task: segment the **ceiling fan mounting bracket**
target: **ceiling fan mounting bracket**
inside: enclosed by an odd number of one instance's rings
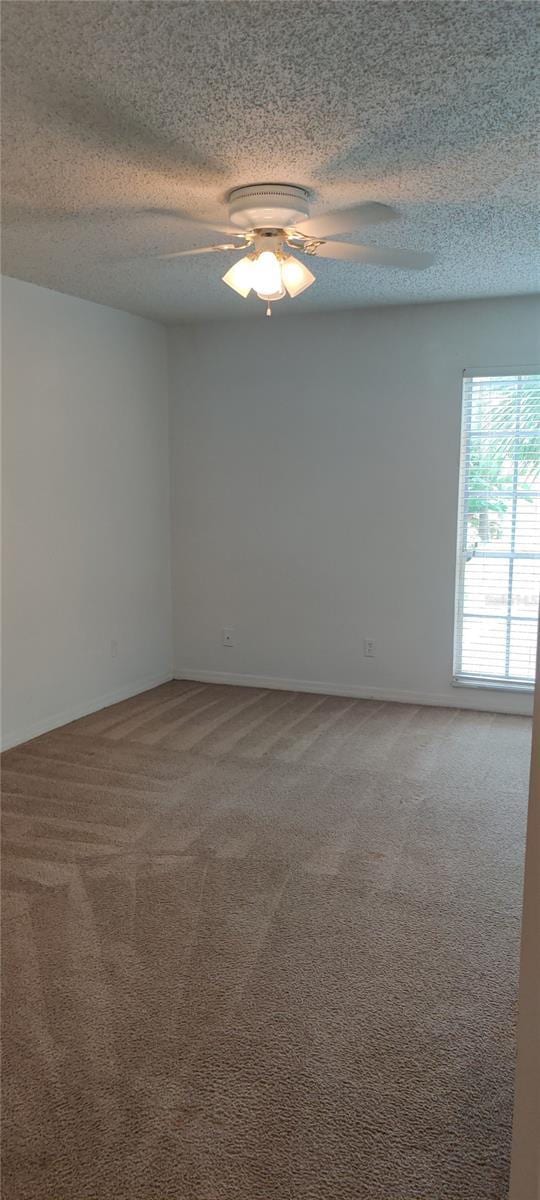
[[[230,223],[242,229],[255,229],[259,231],[291,228],[305,220],[309,214],[309,194],[306,189],[297,185],[283,184],[256,184],[234,189],[228,197]]]
[[[316,255],[319,247],[324,244],[324,239],[309,239],[304,241],[302,245],[297,247],[305,254]]]
[[[253,229],[253,235],[262,239],[271,239],[276,237],[283,238],[287,235],[285,231],[282,227],[273,228],[275,227],[262,227]]]
[[[269,251],[277,254],[281,252],[284,244],[287,238],[287,234],[285,230],[281,228],[261,228],[253,230],[252,243],[256,252]]]

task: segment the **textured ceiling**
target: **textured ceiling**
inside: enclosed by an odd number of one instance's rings
[[[517,0],[409,0],[344,3],[339,0],[196,0],[192,2],[12,2],[3,3],[3,252],[5,273],[56,289],[168,321],[259,313],[261,302],[240,299],[219,281],[233,257],[223,254],[160,263],[147,256],[217,240],[192,228],[182,215],[221,223],[226,217],[225,195],[232,186],[263,181],[297,182],[312,190],[312,214],[370,199],[397,206],[401,220],[363,231],[357,240],[436,252],[436,266],[416,274],[352,263],[316,262],[317,284],[297,300],[276,305],[276,314],[371,304],[525,293],[538,290],[540,267],[534,248],[538,192],[537,107],[538,5]]]

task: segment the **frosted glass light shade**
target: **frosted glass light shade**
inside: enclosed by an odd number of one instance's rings
[[[249,255],[237,260],[222,278],[224,282],[245,299],[253,288],[259,298],[268,302],[273,302],[282,298],[288,293],[290,297],[295,297],[315,282],[315,277],[305,265],[293,256],[279,257],[272,251],[263,250],[254,257]]]
[[[226,273],[221,280],[245,299],[253,286],[253,274],[254,262],[250,257],[245,257],[238,260]]]
[[[310,286],[315,282],[315,277],[304,264],[292,256],[288,256],[281,264],[281,275],[283,283],[290,297],[294,298]]]

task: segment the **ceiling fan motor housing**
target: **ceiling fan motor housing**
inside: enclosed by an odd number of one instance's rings
[[[291,228],[307,218],[309,211],[308,205],[309,195],[306,189],[295,185],[267,184],[258,184],[234,189],[229,196],[229,219],[233,225],[246,230],[270,228],[274,229]]]

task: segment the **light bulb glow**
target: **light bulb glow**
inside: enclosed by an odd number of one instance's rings
[[[294,298],[310,286],[315,282],[315,277],[304,264],[292,256],[288,255],[282,263],[281,268],[281,275],[283,283],[290,297]]]
[[[253,280],[253,275],[254,261],[249,257],[245,257],[238,260],[226,273],[221,280],[245,299],[254,285]]]
[[[253,262],[252,286],[261,300],[274,301],[285,297],[285,289],[282,282],[281,265],[276,255],[271,251],[261,251]]]

